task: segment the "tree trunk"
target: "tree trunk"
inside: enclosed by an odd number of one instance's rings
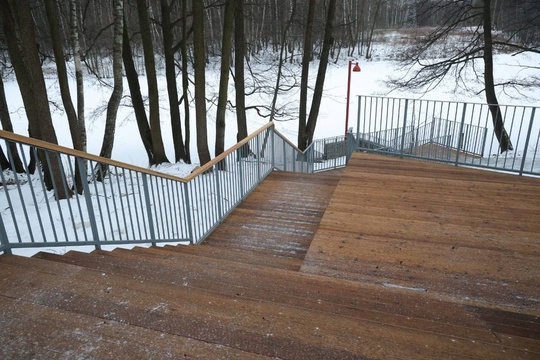
[[[281,37],[280,44],[280,52],[278,65],[277,78],[272,101],[271,105],[270,116],[270,121],[274,120],[276,105],[279,92],[280,84],[282,73],[282,69],[284,61],[284,54],[286,46],[286,40],[287,34],[293,22],[295,16],[297,3],[296,0],[292,0],[292,6],[291,13],[289,19],[286,24]]]
[[[54,56],[56,64],[57,74],[61,96],[64,107],[67,117],[71,136],[74,149],[83,151],[84,150],[81,138],[78,119],[71,97],[63,49],[64,41],[60,28],[54,0],[44,0],[47,19],[48,19]],[[83,191],[81,175],[79,169],[79,162],[75,162],[75,188],[80,195]]]
[[[494,126],[495,133],[500,145],[500,152],[503,153],[509,150],[513,150],[513,146],[507,132],[504,127],[504,121],[499,106],[495,90],[494,78],[493,51],[493,45],[491,23],[491,0],[484,0],[483,15],[484,43],[484,51],[483,56],[485,69],[484,74],[486,100],[492,115],[492,119]]]
[[[184,105],[185,139],[185,155],[184,162],[191,165],[190,144],[190,134],[191,136],[189,97],[188,98],[189,84],[188,62],[187,39],[188,35],[187,14],[187,6],[188,0],[182,0],[182,40],[180,44],[182,63],[182,100]]]
[[[4,33],[8,49],[18,82],[29,123],[29,135],[57,145],[57,140],[49,107],[45,81],[42,73],[34,27],[34,22],[28,0],[18,0],[16,4],[9,0],[0,0],[0,14],[4,27]],[[60,159],[56,155],[50,156],[44,151],[39,151],[38,155],[42,165],[45,184],[48,190],[55,189],[55,199],[65,199],[71,197],[72,193],[67,187]]]
[[[113,91],[109,100],[107,108],[105,130],[103,142],[100,154],[101,157],[111,158],[114,141],[117,113],[122,95],[123,90],[122,75],[122,53],[123,31],[123,0],[114,0],[114,28],[113,51],[113,68],[114,82]],[[99,173],[101,178],[103,174]]]
[[[194,57],[195,101],[196,119],[197,141],[197,146],[200,164],[202,166],[211,160],[208,147],[206,109],[205,86],[205,60],[204,17],[204,7],[202,1],[198,0],[192,0],[194,48]]]
[[[238,132],[237,135],[237,143],[248,136],[245,103],[245,88],[244,69],[245,47],[244,18],[244,0],[236,0],[235,15],[235,29],[234,33],[235,43],[235,85],[236,101],[237,123]],[[247,156],[247,154],[243,154],[243,156]]]
[[[138,20],[139,20],[144,56],[145,67],[148,86],[149,108],[149,117],[152,136],[153,154],[154,155],[152,164],[160,164],[165,162],[169,162],[166,156],[162,138],[159,111],[159,97],[155,65],[154,52],[152,38],[146,0],[137,0]]]
[[[165,67],[171,122],[171,126],[175,153],[175,163],[185,158],[185,152],[180,115],[178,100],[178,96],[174,58],[172,26],[170,15],[170,8],[168,2],[170,0],[161,0],[162,22],[161,26],[163,37],[163,49],[165,61]]]
[[[142,98],[138,76],[133,59],[125,18],[123,24],[123,49],[122,56],[127,80],[135,116],[140,136],[148,157],[149,164],[153,164],[153,150],[151,130],[147,118],[143,98]]]
[[[81,54],[79,40],[79,34],[78,29],[79,25],[78,20],[78,14],[76,0],[70,0],[70,10],[71,32],[71,38],[74,58],[77,93],[77,105],[78,127],[80,133],[81,149],[86,152],[87,146],[87,141],[85,120],[84,97],[84,90],[83,73],[81,59]]]
[[[2,126],[3,130],[13,132],[12,124],[6,99],[4,86],[2,78],[0,76],[0,122]],[[2,159],[2,163],[1,168],[3,169],[10,168],[18,173],[24,173],[25,171],[23,164],[21,160],[15,143],[9,141],[9,149],[8,154],[11,153],[11,160],[7,158]]]
[[[216,118],[216,131],[215,156],[217,156],[224,151],[225,141],[225,128],[226,124],[225,119],[228,95],[229,74],[231,57],[232,41],[232,36],[234,24],[234,16],[235,0],[227,0],[226,2],[223,23],[222,48],[219,90]]]
[[[299,118],[298,137],[298,148],[303,151],[307,148],[306,126],[307,110],[308,85],[309,81],[309,67],[312,54],[313,40],[313,25],[315,13],[316,0],[310,0],[309,2],[307,22],[304,37],[304,51],[302,59],[302,66],[300,90]]]
[[[330,50],[333,40],[333,25],[335,14],[336,0],[329,0],[328,6],[328,10],[325,28],[324,39],[318,71],[311,107],[306,128],[307,145],[311,144],[313,137],[319,112],[323,91],[326,72]]]

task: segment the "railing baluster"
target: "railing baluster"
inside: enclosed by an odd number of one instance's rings
[[[79,171],[81,176],[83,189],[83,195],[85,198],[86,205],[92,233],[93,241],[100,241],[96,222],[96,218],[93,207],[91,195],[90,188],[88,184],[88,178],[83,158],[77,158]],[[95,245],[96,250],[100,250],[100,245]]]
[[[146,206],[146,211],[148,222],[150,234],[150,240],[154,240],[152,243],[153,247],[157,244],[155,242],[156,238],[154,228],[154,223],[151,208],[149,189],[148,185],[147,176],[145,173],[142,173],[142,179],[144,195]]]
[[[534,121],[535,116],[536,108],[532,108],[531,115],[529,123],[529,127],[528,129],[524,147],[523,156],[519,172],[520,177],[523,174],[525,163],[527,156],[526,157],[528,147],[529,147],[530,138]],[[534,161],[533,164],[534,166]]]

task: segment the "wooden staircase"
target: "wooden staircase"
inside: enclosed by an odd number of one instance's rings
[[[171,359],[194,358],[217,359],[455,359],[540,359],[540,323],[538,309],[462,300],[409,288],[381,286],[378,282],[331,275],[331,269],[316,273],[315,264],[323,254],[328,261],[328,252],[319,253],[311,242],[320,229],[329,232],[334,191],[342,185],[343,170],[310,176],[275,172],[258,188],[199,246],[173,246],[95,251],[90,254],[74,251],[61,255],[42,252],[31,258],[8,255],[0,255],[0,357],[7,359],[66,359],[77,358],[108,359]],[[310,258],[309,273],[302,271],[305,258]]]

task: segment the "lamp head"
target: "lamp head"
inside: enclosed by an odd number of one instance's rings
[[[361,69],[358,62],[356,62],[356,63],[352,70],[354,72],[361,72]]]

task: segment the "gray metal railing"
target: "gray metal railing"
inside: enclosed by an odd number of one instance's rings
[[[10,170],[0,171],[0,252],[11,253],[10,249],[90,245],[99,248],[105,245],[176,242],[199,243],[273,170],[311,173],[345,165],[354,145],[353,136],[349,138],[347,147],[343,148],[344,137],[315,141],[305,152],[301,152],[269,124],[259,130],[186,178],[180,178],[106,159],[2,131],[0,137],[4,140],[3,149],[13,164],[14,154],[11,149],[15,145],[25,167],[25,173],[19,174]],[[43,162],[61,164],[51,190],[47,189],[43,171],[37,170],[32,174],[28,165],[30,158]],[[60,189],[74,194],[68,199],[56,201],[55,194]],[[77,173],[83,181],[76,181]]]
[[[393,98],[369,96],[358,96],[358,107],[357,130],[355,134],[357,150],[440,161],[460,165],[471,166],[530,175],[540,175],[540,112],[538,107],[500,105],[496,108],[504,122],[504,126],[514,148],[501,154],[489,107],[485,104]]]

